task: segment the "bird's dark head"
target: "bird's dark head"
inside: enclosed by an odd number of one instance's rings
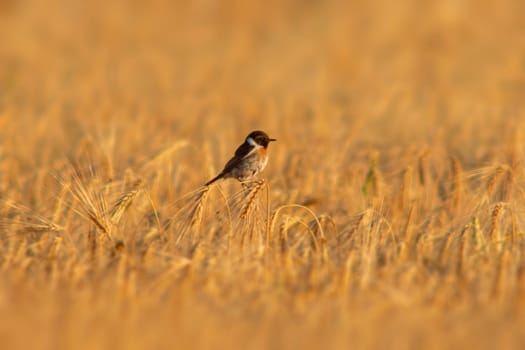
[[[261,146],[265,148],[267,148],[268,144],[273,141],[276,141],[276,139],[270,138],[265,132],[261,131],[257,130],[259,131],[254,131],[249,134],[246,139],[246,142],[253,146]]]

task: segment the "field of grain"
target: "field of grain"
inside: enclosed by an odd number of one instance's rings
[[[525,4],[522,0],[280,1],[144,1],[0,0],[0,349],[330,349],[443,349],[447,348],[520,349],[525,343]],[[270,160],[262,181],[243,189],[234,179],[206,188],[201,185],[217,173],[249,132],[260,128],[279,140],[270,146]]]

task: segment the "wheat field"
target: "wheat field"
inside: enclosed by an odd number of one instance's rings
[[[521,349],[525,343],[525,25],[525,3],[519,0],[283,1],[134,1],[0,0],[0,349],[352,349],[448,349],[452,348]],[[269,147],[270,160],[261,180],[244,187],[232,179],[207,187],[201,186],[217,173],[249,132],[258,128],[279,140]]]

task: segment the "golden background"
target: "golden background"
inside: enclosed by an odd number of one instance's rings
[[[480,348],[519,348],[525,340],[523,309],[525,293],[523,162],[525,121],[525,2],[519,0],[285,1],[28,1],[0,0],[0,302],[0,348],[111,348],[134,349],[223,347],[245,349],[268,348],[446,348],[470,345]],[[240,218],[228,220],[236,228],[227,231],[218,189],[209,189],[209,202],[188,195],[217,173],[250,131],[260,128],[279,140],[271,146],[265,186],[258,194],[262,214],[248,225]],[[141,191],[117,221],[110,214],[117,197]],[[206,208],[197,231],[179,238],[194,222],[202,202]],[[227,197],[241,188],[234,181],[220,185]],[[163,230],[156,224],[171,217],[176,226]]]

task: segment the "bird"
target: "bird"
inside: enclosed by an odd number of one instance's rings
[[[269,143],[277,140],[268,136],[265,132],[258,130],[251,132],[245,139],[245,140],[237,149],[234,155],[226,164],[221,172],[215,177],[206,183],[205,186],[208,186],[221,179],[234,178],[243,183],[251,180],[261,173],[268,163],[268,157],[267,150]]]

